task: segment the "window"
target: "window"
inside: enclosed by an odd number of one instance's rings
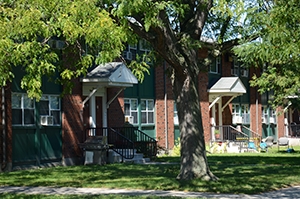
[[[217,57],[213,59],[211,64],[210,65],[210,73],[214,73],[216,74],[220,73],[221,65],[221,58],[219,57]]]
[[[179,120],[178,115],[176,102],[174,102],[174,125],[179,125]]]
[[[232,104],[232,123],[235,124],[237,123],[250,124],[250,112],[249,105],[247,104]]]
[[[269,119],[271,124],[276,124],[277,122],[276,117],[277,119],[277,115],[275,110],[271,109],[270,110],[270,119]]]
[[[271,108],[268,108],[268,106],[262,106],[262,123],[265,124],[276,124],[277,122],[276,117],[277,119],[276,111]]]
[[[239,76],[248,77],[248,68],[244,67],[237,59],[235,56],[233,59],[233,64],[231,72],[232,75]]]
[[[12,124],[15,125],[34,125],[35,123],[35,107],[34,100],[29,98],[28,98],[27,94],[16,93],[12,93]]]
[[[125,116],[129,116],[133,118],[133,120],[132,118],[133,124],[137,124],[138,122],[138,103],[137,99],[124,99],[124,106]]]
[[[60,99],[58,96],[48,95],[44,95],[40,100],[40,108],[39,110],[40,116],[51,116],[53,119],[53,125],[60,125],[60,115],[61,111],[60,104]]]
[[[262,122],[263,124],[267,124],[268,122],[268,110],[267,106],[262,106]]]
[[[141,102],[141,123],[144,124],[153,124],[154,122],[154,100],[142,99]]]
[[[150,44],[145,40],[140,40],[139,43],[139,47],[140,51],[145,51],[146,52],[150,51]]]
[[[241,107],[241,115],[243,119],[243,124],[250,124],[250,112],[249,105],[247,104],[242,104]]]
[[[232,104],[232,123],[235,124],[237,123],[238,119],[239,115],[240,117],[239,110],[239,104]]]

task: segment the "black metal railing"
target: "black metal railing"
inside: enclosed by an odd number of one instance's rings
[[[157,141],[153,138],[141,131],[136,127],[114,127],[110,128],[86,128],[86,136],[107,136],[107,141],[111,149],[112,149],[126,159],[132,159],[134,156],[134,150],[139,153],[143,153],[144,157],[155,157],[157,154]]]
[[[134,142],[135,149],[136,149],[138,153],[144,153],[142,154],[146,157],[153,157],[157,155],[157,141],[153,138],[141,131],[136,127],[113,127],[113,129],[123,135],[127,138]]]
[[[130,159],[134,158],[135,148],[134,142],[117,131],[115,129],[109,128],[108,137],[108,142],[111,146],[111,149],[122,156],[122,157],[126,159]]]
[[[121,133],[112,128],[90,128],[86,129],[86,136],[106,136],[107,138],[107,144],[108,144],[110,149],[111,149],[120,155],[121,155],[121,157],[126,159],[130,159],[134,158],[134,153],[135,149],[134,142],[128,138],[126,137]]]
[[[231,141],[244,140],[248,140],[249,138],[249,137],[246,133],[242,132],[242,130],[234,127],[230,125],[224,125],[220,126],[215,126],[214,129],[215,139],[218,140],[226,140]]]
[[[288,136],[291,137],[300,137],[300,124],[296,124],[292,123],[293,124],[288,125]]]

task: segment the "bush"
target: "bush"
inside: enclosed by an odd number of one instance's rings
[[[174,156],[180,156],[180,147],[181,149],[180,143],[180,139],[179,137],[176,141],[175,139],[175,144],[172,151],[171,155]]]

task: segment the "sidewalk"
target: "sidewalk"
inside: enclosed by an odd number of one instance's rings
[[[50,187],[18,187],[4,186],[0,186],[0,193],[6,193],[41,194],[50,195],[54,194],[59,195],[93,195],[112,194],[149,196],[150,195],[163,196],[191,197],[198,198],[209,198],[230,199],[234,198],[257,199],[282,198],[285,199],[296,199],[300,198],[300,186],[297,186],[283,189],[276,191],[269,192],[255,195],[235,194],[222,194],[199,192],[193,192],[171,191],[145,190],[137,190],[117,189],[95,188],[78,188],[64,187],[60,188]]]

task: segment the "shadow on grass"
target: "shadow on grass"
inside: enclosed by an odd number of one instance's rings
[[[180,164],[135,165],[137,164],[110,164],[101,166],[97,165],[62,167],[18,171],[7,173],[0,173],[0,185],[31,186],[83,187],[96,187],[117,188],[140,189],[173,190],[192,191],[226,193],[240,193],[251,194],[264,192],[296,184],[300,184],[300,160],[299,155],[281,156],[275,156],[258,154],[256,155],[212,155],[208,156],[208,160],[211,170],[220,180],[216,182],[204,182],[200,180],[194,180],[187,182],[181,181],[177,181],[176,178],[180,168]],[[180,157],[168,157],[168,162],[178,162]]]

